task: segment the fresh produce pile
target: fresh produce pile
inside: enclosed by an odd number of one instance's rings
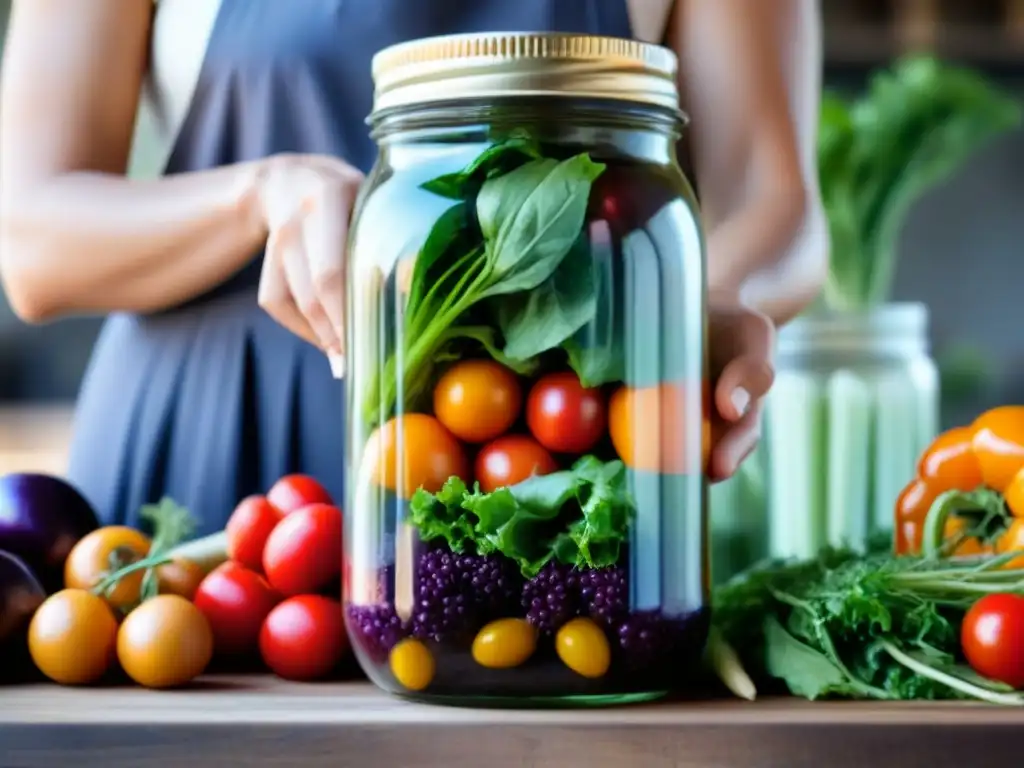
[[[880,549],[866,554],[828,548],[812,561],[763,563],[718,589],[713,599],[716,651],[731,647],[756,681],[781,680],[791,693],[813,699],[821,697],[871,698],[880,700],[968,698],[1009,705],[1024,704],[1024,406],[1002,406],[982,414],[972,425],[941,433],[921,457],[917,475],[895,503],[895,536]],[[734,690],[751,690],[750,681],[738,666],[718,663],[719,673]]]
[[[224,531],[202,539],[190,540],[194,527],[190,513],[169,499],[144,507],[140,514],[152,529],[152,536],[127,526],[100,526],[86,501],[63,480],[39,475],[12,475],[0,479],[0,548],[0,606],[0,669],[14,679],[25,679],[29,665],[59,684],[80,685],[104,681],[121,672],[140,685],[157,689],[184,685],[203,673],[214,660],[236,667],[256,658],[281,677],[297,680],[321,679],[335,671],[348,650],[339,596],[342,567],[342,515],[323,488],[311,478],[297,475],[282,478],[264,495],[241,500]]]
[[[702,361],[678,369],[694,372],[665,382],[666,369],[655,355],[650,370],[636,374],[624,351],[621,290],[594,256],[602,247],[588,221],[611,221],[613,242],[636,225],[617,220],[598,185],[611,168],[584,153],[562,158],[520,134],[492,145],[461,171],[426,182],[422,188],[455,201],[436,221],[410,268],[396,267],[397,290],[407,301],[394,349],[380,353],[375,380],[360,393],[366,430],[355,486],[374,489],[358,497],[356,513],[372,520],[398,521],[397,540],[410,528],[414,545],[372,576],[378,594],[353,600],[345,609],[357,652],[376,679],[392,689],[457,694],[470,688],[526,691],[524,667],[533,668],[536,691],[575,690],[591,679],[587,692],[601,692],[616,670],[635,673],[632,685],[650,685],[640,673],[668,669],[677,640],[700,637],[701,605],[691,605],[680,615],[631,610],[629,549],[632,528],[639,515],[666,514],[659,505],[639,510],[633,486],[646,482],[657,492],[672,478],[685,485],[701,484],[708,446],[707,389],[701,385]],[[672,514],[699,516],[700,510],[677,509]],[[689,565],[697,584],[702,563]],[[507,677],[485,670],[513,670]]]

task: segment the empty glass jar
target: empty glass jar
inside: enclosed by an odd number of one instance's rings
[[[369,678],[388,691],[422,700],[465,704],[610,703],[651,699],[682,682],[700,655],[707,630],[706,482],[703,474],[708,446],[703,245],[691,188],[677,164],[675,148],[685,121],[677,104],[675,55],[665,49],[625,40],[549,34],[484,34],[417,41],[382,51],[374,61],[375,107],[370,121],[380,154],[356,210],[348,259],[348,458],[345,601],[347,625],[358,657]]]

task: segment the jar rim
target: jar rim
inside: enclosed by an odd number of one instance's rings
[[[372,64],[374,91],[373,115],[398,107],[453,100],[512,97],[556,96],[632,102],[679,110],[678,59],[673,51],[665,47],[624,38],[558,33],[511,32],[507,33],[476,33],[423,38],[393,45],[375,54]]]
[[[926,348],[929,316],[927,304],[919,302],[901,302],[884,304],[859,310],[819,310],[797,317],[780,329],[777,338],[777,351],[782,354],[796,354],[813,350],[852,351],[856,348],[871,347],[905,347]]]

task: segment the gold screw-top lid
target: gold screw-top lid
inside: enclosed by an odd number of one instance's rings
[[[490,33],[455,35],[421,39],[391,46],[374,55],[372,67],[375,88],[374,113],[392,108],[443,101],[516,96],[565,96],[617,100],[655,105],[678,110],[679,102],[676,81],[678,62],[674,53],[667,48],[626,39],[583,35],[543,33]]]

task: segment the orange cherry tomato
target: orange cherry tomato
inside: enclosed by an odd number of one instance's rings
[[[1024,568],[1024,519],[1015,519],[996,541],[995,550],[996,554],[1006,554],[1012,552],[1021,551],[1021,556],[1015,557],[1002,566],[1007,569],[1017,569]]]
[[[514,373],[496,362],[489,360],[465,360],[454,365],[439,379],[434,391],[434,412],[442,424],[459,439],[471,443],[481,443],[497,438],[508,430],[518,418],[522,407],[522,391]]]
[[[609,430],[613,446],[624,463],[634,469],[665,474],[696,474],[706,469],[711,446],[710,389],[705,381],[701,406],[702,414],[700,455],[696,455],[687,448],[687,414],[696,411],[696,404],[688,401],[689,391],[686,385],[681,383],[668,383],[644,388],[620,387],[609,400]]]
[[[971,491],[983,484],[981,468],[973,449],[974,430],[969,427],[957,427],[940,434],[922,455],[918,465],[918,476],[929,483],[938,493],[950,490]]]
[[[984,483],[991,488],[1001,493],[1005,491],[1015,476],[1024,466],[1024,406],[1001,406],[988,411],[980,416],[972,426],[973,435],[972,442],[973,449],[978,461]]]
[[[1024,518],[1024,469],[1020,469],[1014,476],[1010,483],[1003,491],[1003,496],[1007,506],[1012,515],[1017,518]]]
[[[110,571],[112,554],[117,553],[117,559],[124,565],[144,558],[150,550],[151,542],[148,537],[136,529],[126,526],[106,526],[93,531],[80,540],[71,551],[65,563],[65,587],[72,589],[90,590]],[[138,571],[123,577],[104,597],[110,605],[116,608],[126,608],[138,602],[144,571]]]
[[[558,466],[551,454],[533,438],[523,435],[507,435],[496,440],[483,447],[476,458],[475,475],[483,492],[490,493],[498,488],[514,485],[534,475],[547,475],[557,470]]]
[[[95,682],[105,675],[112,666],[115,659],[118,622],[109,604],[101,598],[83,589],[65,589],[49,597],[36,611],[29,626],[28,641],[31,658],[41,672],[55,682],[65,685],[81,685]]]
[[[178,558],[157,568],[156,572],[159,594],[178,595],[188,600],[192,600],[206,575],[204,569],[195,562],[182,558]]]
[[[463,447],[437,419],[426,414],[410,413],[393,418],[372,433],[366,445],[366,456],[372,467],[371,476],[374,483],[394,492],[407,499],[420,488],[436,493],[453,474],[468,481],[468,463]]]
[[[897,555],[908,555],[920,552],[922,541],[924,520],[931,506],[940,493],[928,483],[920,479],[915,479],[905,487],[897,499],[895,507],[895,549]]]

